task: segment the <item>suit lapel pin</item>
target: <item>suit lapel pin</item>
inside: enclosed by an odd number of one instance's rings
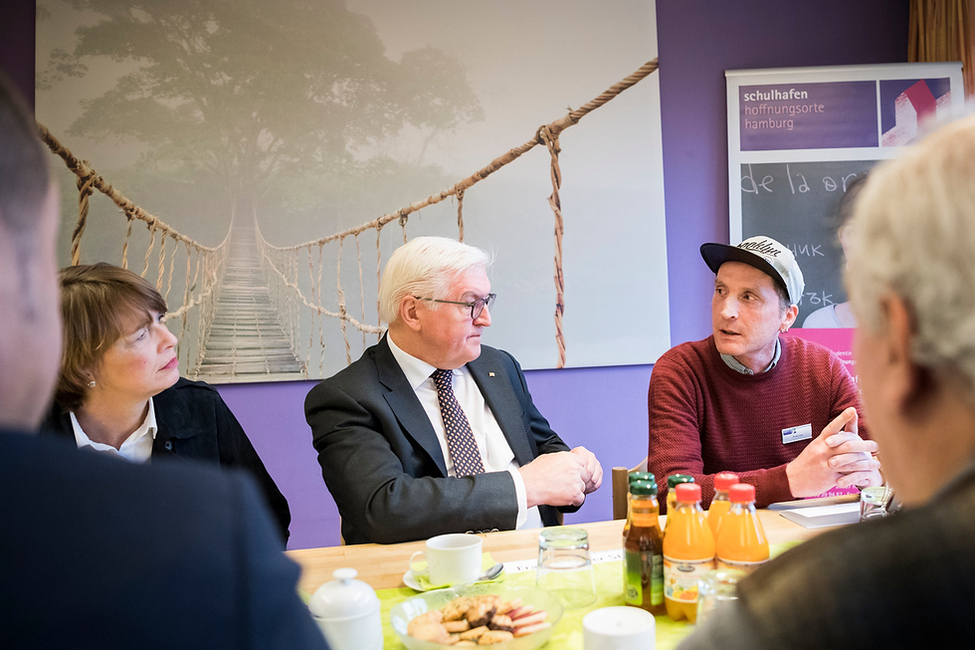
[[[489,372],[489,377],[494,377],[495,375],[495,373],[493,372]]]

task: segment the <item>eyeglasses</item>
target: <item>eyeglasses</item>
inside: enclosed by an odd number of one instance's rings
[[[472,321],[477,319],[483,312],[484,308],[490,308],[496,297],[496,293],[489,293],[484,297],[471,302],[464,302],[444,300],[414,296],[418,300],[447,304],[454,304],[469,307]]]

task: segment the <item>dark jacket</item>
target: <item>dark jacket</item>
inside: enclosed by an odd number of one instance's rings
[[[80,451],[66,441],[19,432],[0,431],[0,516],[4,529],[0,542],[0,645],[5,649],[63,648],[108,650],[189,648],[226,649],[327,648],[326,642],[296,590],[300,568],[287,558],[254,482],[243,471],[219,471],[192,463],[135,464]]]
[[[247,470],[259,484],[278,523],[284,541],[288,540],[291,515],[287,501],[275,484],[236,418],[215,389],[206,383],[180,378],[176,384],[153,398],[158,429],[153,443],[152,461],[170,458],[192,459]],[[55,404],[49,413],[42,431],[74,439],[69,413]]]
[[[378,542],[387,543],[424,539],[441,533],[514,529],[517,518],[517,501],[513,477],[507,472],[491,472],[463,478],[448,477],[441,446],[424,409],[391,352],[385,336],[378,344],[367,349],[358,361],[314,387],[305,400],[306,417],[311,427],[325,482],[341,513],[343,539],[348,543]],[[506,352],[482,345],[479,358],[466,364],[521,466],[542,454],[569,450],[532,402],[523,373],[514,358]],[[561,511],[572,512],[578,508],[558,508],[542,505],[538,507],[543,525],[561,524]]]

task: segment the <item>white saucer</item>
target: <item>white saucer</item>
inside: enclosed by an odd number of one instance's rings
[[[403,581],[406,586],[417,591],[421,592],[426,591],[419,582],[413,574],[412,570],[407,570],[403,577]]]
[[[412,570],[407,570],[402,579],[404,584],[408,587],[416,591],[423,592],[428,591],[420,583],[413,574]],[[502,570],[494,580],[496,580],[506,573]],[[482,581],[485,582],[493,582],[491,581]],[[437,587],[441,589],[445,587]]]

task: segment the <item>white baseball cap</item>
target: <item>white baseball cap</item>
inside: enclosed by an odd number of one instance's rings
[[[738,261],[752,266],[766,273],[784,288],[792,304],[799,304],[804,288],[804,279],[800,268],[791,250],[772,238],[765,236],[755,236],[745,240],[736,246],[714,243],[703,244],[700,248],[701,255],[711,270],[716,273],[722,264],[729,261]]]

